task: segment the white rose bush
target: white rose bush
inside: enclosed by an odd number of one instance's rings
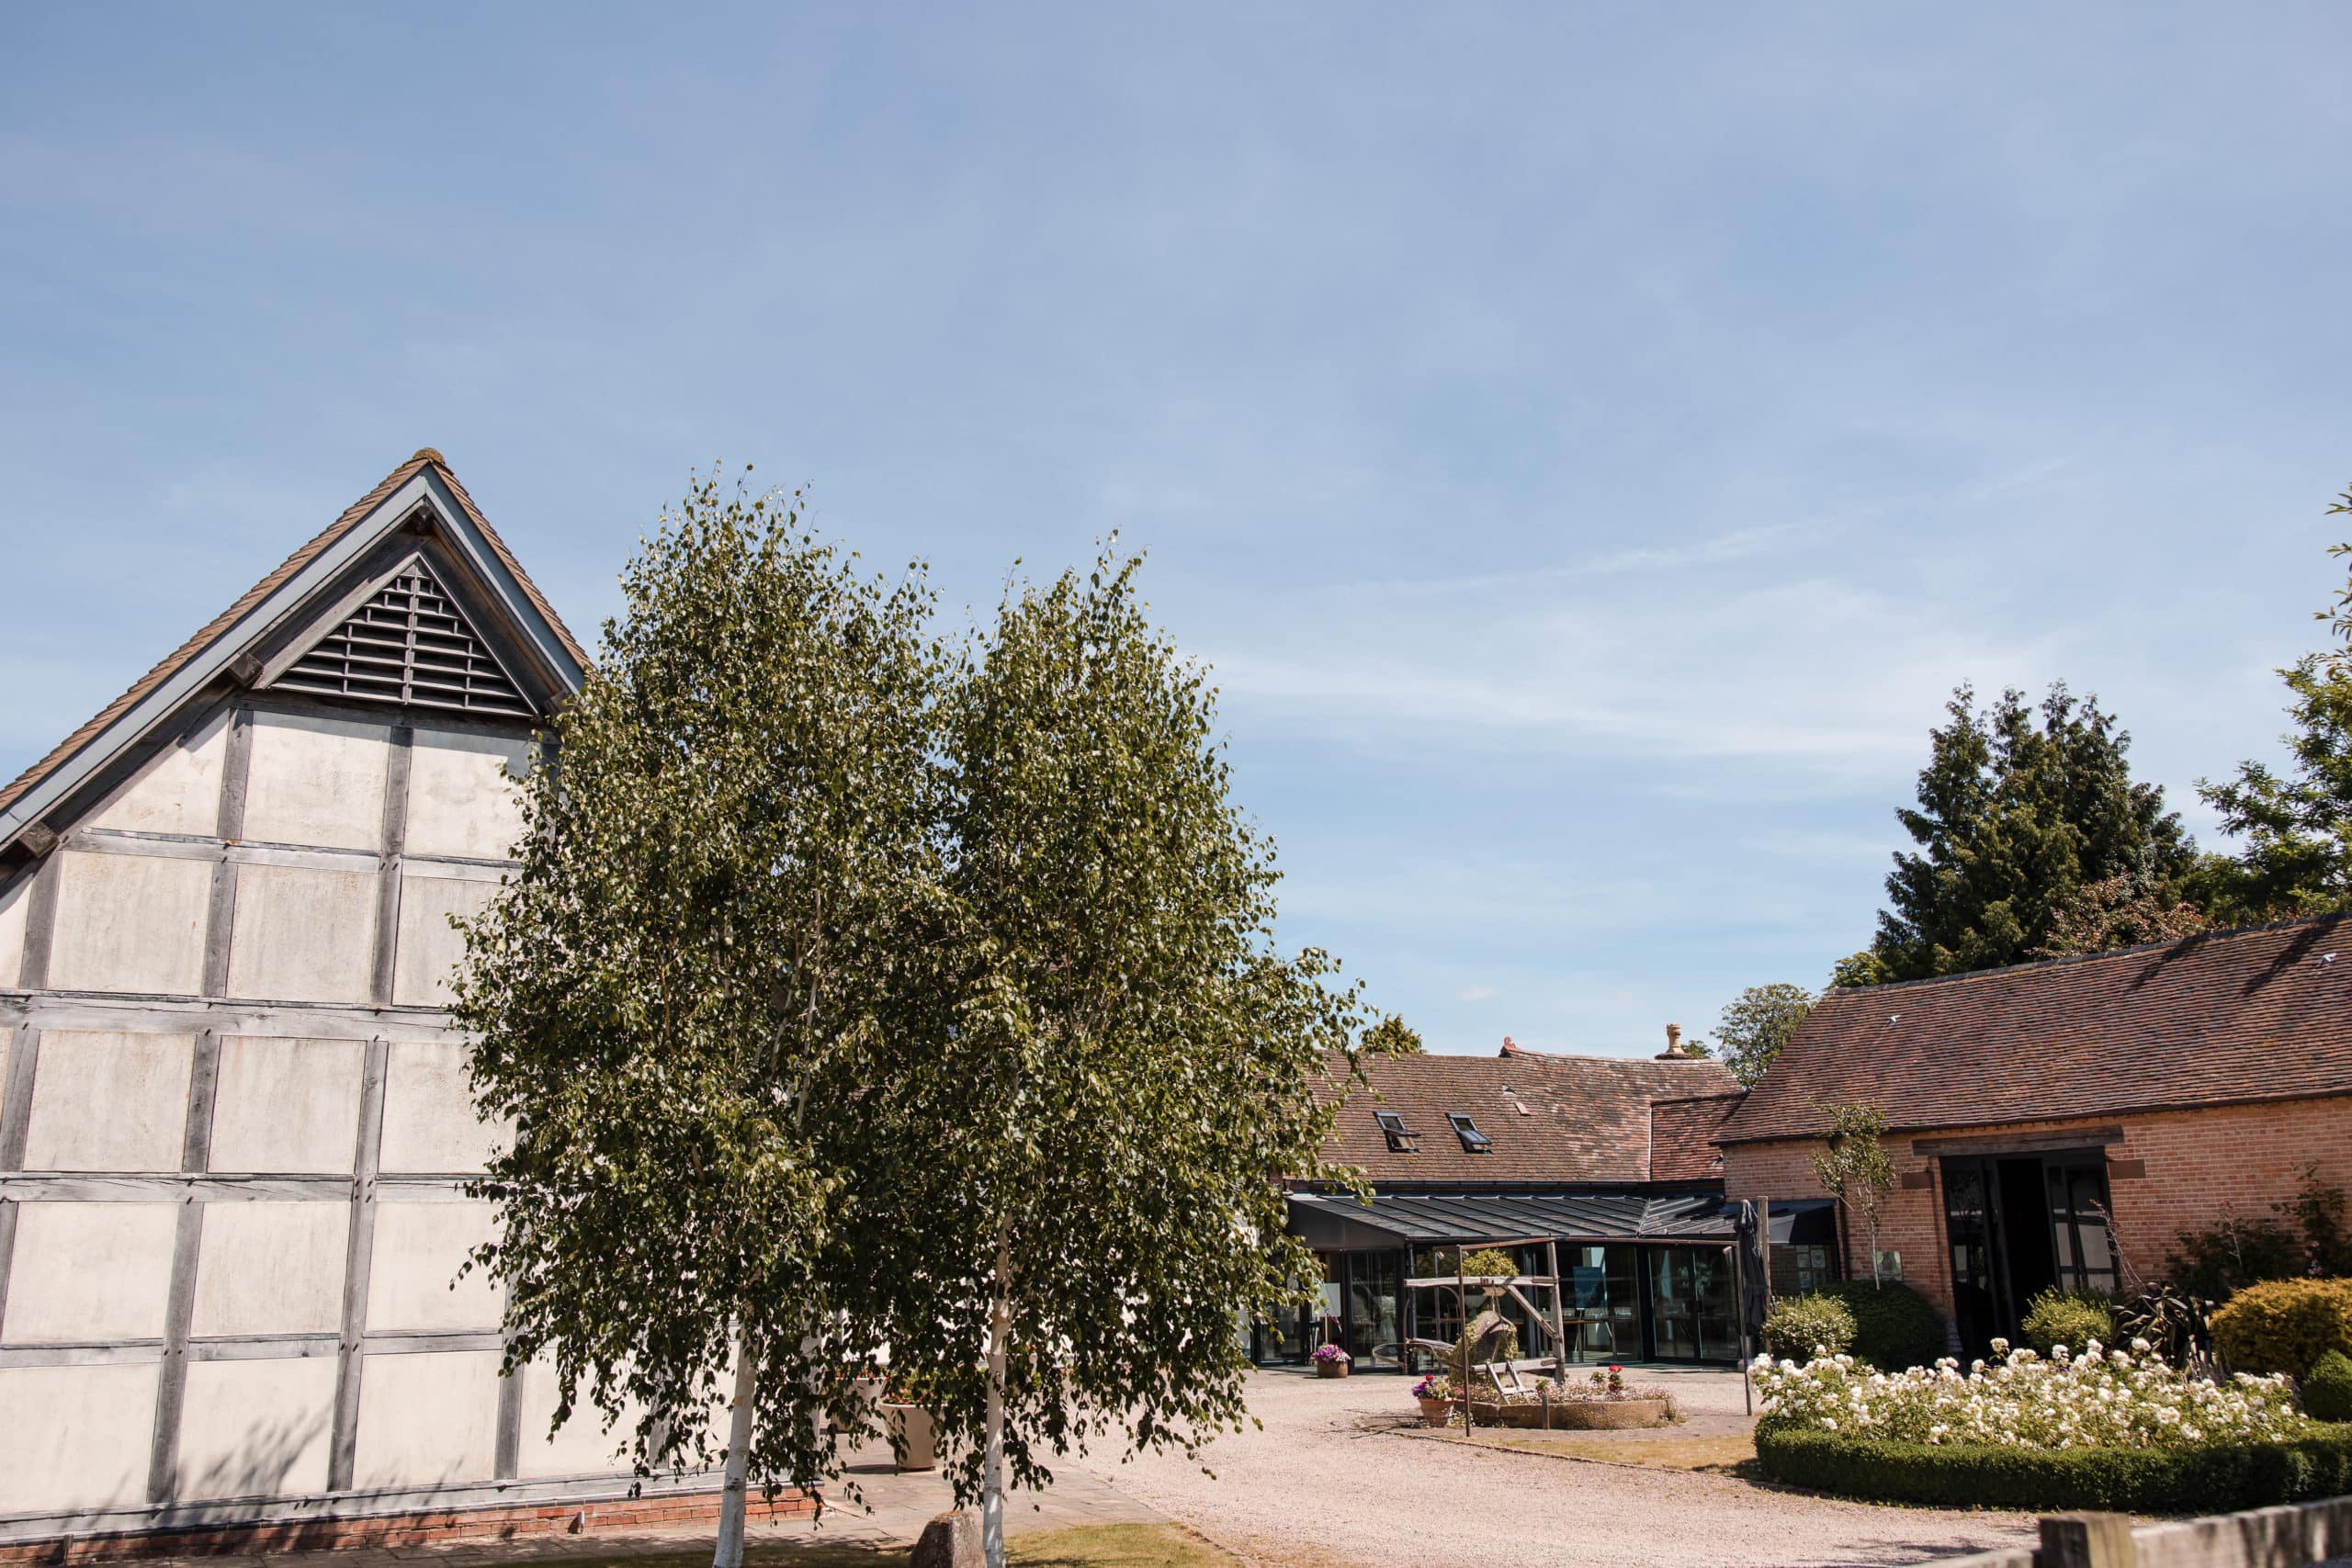
[[[2312,1425],[2299,1410],[2292,1383],[2285,1377],[2240,1374],[2224,1382],[2197,1379],[2165,1364],[2140,1339],[2126,1352],[2092,1342],[2079,1358],[2062,1346],[2048,1359],[1996,1339],[1994,1361],[1977,1360],[1963,1373],[1955,1359],[1891,1375],[1870,1370],[1845,1354],[1816,1358],[1805,1364],[1760,1357],[1752,1369],[1768,1423],[1928,1445],[1981,1444],[2047,1450],[2109,1448],[2143,1449],[2211,1441],[2266,1441],[2301,1437]]]
[[[2087,1507],[2153,1513],[2225,1512],[2352,1492],[2352,1425],[2315,1421],[2302,1411],[2293,1380],[2277,1375],[2198,1376],[2170,1366],[2142,1339],[2122,1349],[2091,1342],[2078,1357],[2061,1348],[2046,1358],[1996,1339],[1994,1357],[1967,1366],[1949,1358],[1899,1373],[1881,1373],[1846,1355],[1816,1354],[1807,1364],[1761,1356],[1749,1370],[1763,1404],[1756,1435],[1760,1467],[1776,1481],[1827,1492],[1883,1501],[2044,1510]]]

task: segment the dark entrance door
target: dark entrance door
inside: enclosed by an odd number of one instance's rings
[[[1940,1160],[1956,1325],[1966,1356],[1984,1356],[1994,1337],[2018,1340],[2022,1314],[2036,1295],[2051,1288],[2113,1291],[2117,1286],[2106,1230],[2107,1193],[2103,1150],[2006,1156],[1946,1156]],[[2104,1267],[2085,1268],[2086,1259]]]

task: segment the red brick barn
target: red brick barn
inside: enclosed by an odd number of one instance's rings
[[[1819,1198],[1812,1166],[1832,1104],[1864,1102],[1883,1113],[1900,1184],[1885,1202],[1879,1247],[1951,1320],[1965,1348],[2014,1331],[2030,1298],[2050,1285],[2113,1289],[2137,1276],[2159,1276],[2179,1234],[2228,1217],[2267,1218],[2315,1173],[2325,1185],[2352,1188],[2352,918],[2327,917],[2051,962],[1826,995],[1779,1058],[1717,1133],[1728,1197]],[[1840,1236],[1848,1273],[1868,1273],[1867,1238],[1849,1213]]]

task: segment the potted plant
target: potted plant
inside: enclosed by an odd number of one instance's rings
[[[1427,1374],[1417,1382],[1412,1392],[1419,1405],[1424,1424],[1434,1427],[1446,1425],[1456,1393],[1451,1380],[1443,1374]]]
[[[1342,1378],[1349,1375],[1351,1359],[1347,1351],[1337,1344],[1326,1343],[1313,1352],[1311,1359],[1318,1375],[1327,1378]]]
[[[920,1373],[894,1372],[886,1385],[881,1401],[887,1436],[899,1472],[935,1470],[938,1462],[936,1418],[927,1401],[928,1382]]]

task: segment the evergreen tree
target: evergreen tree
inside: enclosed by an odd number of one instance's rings
[[[2220,813],[2225,829],[2244,841],[2238,858],[2200,866],[2204,895],[2225,919],[2239,922],[2291,917],[2352,908],[2352,582],[2319,618],[2330,622],[2346,646],[2310,655],[2279,672],[2294,697],[2288,709],[2297,729],[2282,738],[2292,759],[2284,775],[2256,761],[2242,761],[2236,780],[2219,784],[2199,780],[2199,794]],[[2352,491],[2330,511],[2352,513]],[[2352,554],[2349,545],[2336,547],[2331,554]]]
[[[1918,779],[1918,807],[1896,814],[1921,851],[1897,854],[1874,947],[1889,979],[1910,979],[2000,965],[2023,960],[2049,942],[2056,912],[2073,903],[2083,886],[2132,874],[2164,883],[2177,876],[2194,852],[2175,814],[2165,811],[2161,787],[2132,781],[2126,760],[2130,738],[2093,699],[2076,700],[2059,682],[2036,709],[2015,689],[1982,711],[1964,684],[1947,705],[1950,723],[1931,732],[1931,760]]]

